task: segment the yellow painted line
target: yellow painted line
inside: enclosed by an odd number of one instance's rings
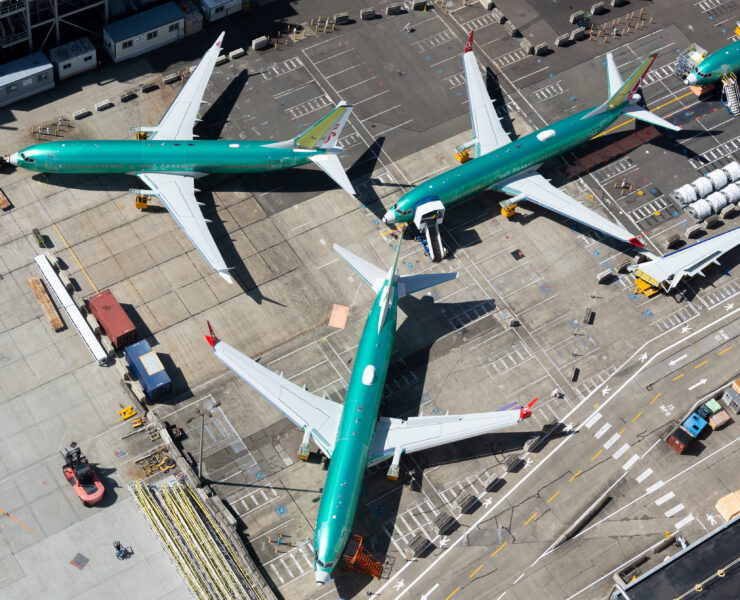
[[[630,119],[618,125],[604,131],[598,134],[590,139],[594,139],[611,132],[624,126],[634,121],[636,119]],[[693,94],[693,92],[688,92],[659,106],[654,108],[649,111],[654,112],[661,108],[679,100],[685,97]]]
[[[702,366],[708,362],[708,360],[706,360],[700,363],[695,366],[694,365],[694,369],[696,369]]]
[[[73,258],[78,265],[92,287],[97,294],[99,291],[93,283],[91,279],[86,271],[59,230],[54,223],[52,226],[63,242]]]
[[[461,588],[459,586],[444,600],[448,600],[454,596]]]
[[[535,512],[524,524],[526,525],[530,523],[538,513],[539,512]]]
[[[489,556],[492,558],[502,549],[506,546],[508,542],[504,542]]]
[[[732,349],[733,347],[734,346],[729,346],[729,347],[719,352],[718,355],[720,356],[726,352]]]
[[[641,410],[632,420],[632,422],[635,422],[643,413]]]
[[[658,393],[650,402],[649,404],[652,405],[661,395],[661,393]]]
[[[579,470],[570,478],[569,483],[573,481],[576,477],[582,473],[582,470]]]
[[[684,375],[683,373],[677,376],[678,377],[673,378],[673,381],[675,381],[683,377]]]
[[[393,229],[389,229],[389,230],[385,232],[378,235],[378,237],[381,237],[386,235],[390,233],[401,233],[397,230]]]
[[[626,427],[623,427],[618,433],[617,435],[621,435],[626,429]]]
[[[8,513],[1,509],[0,508],[0,513],[5,516],[9,518],[26,529],[32,533],[36,533],[35,531]]]
[[[482,569],[483,565],[482,563],[478,568],[469,575],[469,578],[471,578],[475,575]]]
[[[591,458],[591,462],[593,462],[603,451],[603,449],[601,449]]]
[[[559,496],[560,491],[557,491],[551,498],[547,500],[547,503],[550,503],[558,494]]]

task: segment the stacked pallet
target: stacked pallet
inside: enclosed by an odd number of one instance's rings
[[[57,309],[53,303],[41,279],[36,277],[32,277],[27,280],[31,288],[47,318],[51,326],[55,331],[59,331],[65,328],[65,324],[61,318]]]

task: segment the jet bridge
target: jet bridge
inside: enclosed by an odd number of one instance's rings
[[[740,227],[734,229],[669,254],[663,257],[656,258],[628,268],[635,273],[637,287],[634,293],[642,293],[649,297],[661,289],[667,292],[671,291],[686,277],[692,277],[696,275],[704,275],[703,270],[712,264],[719,265],[718,258],[740,244]]]

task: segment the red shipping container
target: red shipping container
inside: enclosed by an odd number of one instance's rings
[[[120,350],[137,341],[137,331],[133,323],[110,291],[105,290],[89,298],[90,311],[96,318],[116,349]]]

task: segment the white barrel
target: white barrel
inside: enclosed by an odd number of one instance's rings
[[[698,199],[696,189],[690,184],[685,184],[674,191],[674,194],[682,205],[686,205],[692,203]]]
[[[728,175],[723,169],[717,169],[712,171],[706,175],[706,178],[709,179],[713,186],[714,190],[718,191],[727,185],[728,181]]]
[[[728,178],[729,182],[734,182],[740,180],[740,164],[736,161],[734,161],[721,168],[726,174]]]
[[[696,189],[698,197],[703,198],[713,191],[712,182],[706,177],[702,176],[693,181],[691,185]]]
[[[725,195],[720,192],[714,192],[705,198],[710,204],[714,213],[718,213],[727,205],[728,201]]]
[[[722,189],[721,193],[727,198],[728,202],[737,205],[740,200],[740,186],[735,183],[731,183]]]
[[[701,221],[712,214],[712,207],[710,203],[705,199],[701,199],[689,205],[687,210],[697,221]]]

